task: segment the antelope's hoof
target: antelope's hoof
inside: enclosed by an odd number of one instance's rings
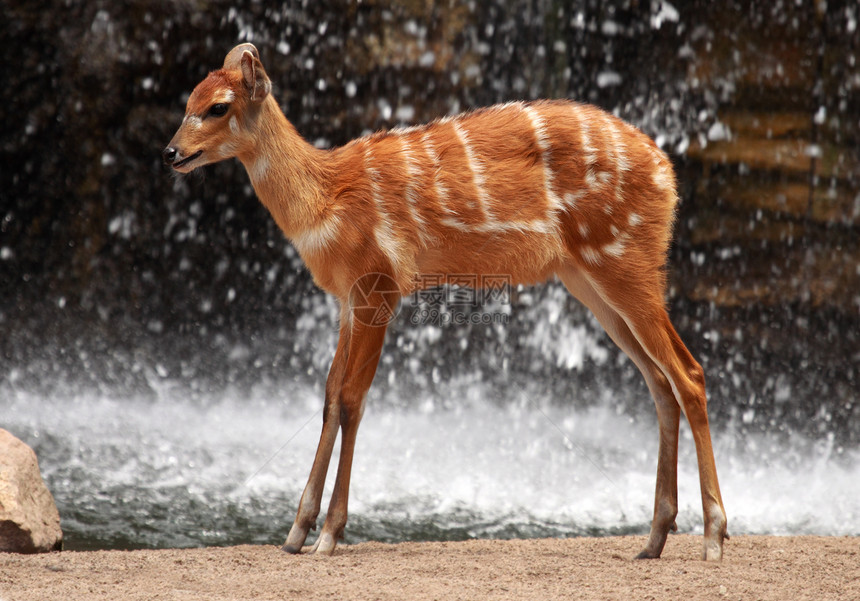
[[[706,561],[721,561],[723,554],[723,540],[721,536],[718,541],[706,541],[703,552],[703,559]]]
[[[329,556],[332,555],[336,547],[336,538],[323,530],[314,544],[308,551],[313,554]]]

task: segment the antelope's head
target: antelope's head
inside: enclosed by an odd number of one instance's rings
[[[271,91],[271,83],[261,63],[257,49],[252,44],[246,43],[235,47],[227,54],[222,69],[210,73],[193,91],[188,100],[185,115],[181,125],[163,153],[164,162],[178,172],[187,173],[201,166],[234,157],[250,151],[254,144],[255,125],[261,105]]]

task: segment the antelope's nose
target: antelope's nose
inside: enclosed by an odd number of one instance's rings
[[[165,165],[172,165],[175,161],[177,157],[177,150],[172,147],[168,147],[164,149],[162,154]]]

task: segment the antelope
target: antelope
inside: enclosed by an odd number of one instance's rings
[[[244,166],[259,199],[300,254],[316,284],[339,300],[339,338],[326,382],[322,430],[311,471],[283,550],[290,553],[332,554],[347,522],[348,492],[357,431],[381,353],[387,324],[370,318],[414,291],[426,274],[507,274],[513,284],[543,282],[554,276],[595,315],[613,341],[629,356],[643,375],[655,404],[660,431],[654,510],[648,540],[637,558],[659,558],[670,530],[676,530],[678,441],[681,411],[691,427],[697,455],[704,520],[704,560],[720,560],[728,530],[711,441],[703,370],[673,328],[664,305],[666,282],[664,267],[678,201],[673,164],[652,140],[636,128],[595,107],[563,100],[507,103],[433,121],[429,124],[373,133],[331,150],[318,149],[304,140],[281,111],[255,46],[245,43],[230,50],[221,69],[211,72],[190,94],[181,126],[163,153],[164,161],[180,174],[235,156]],[[339,429],[341,446],[335,483],[323,527],[313,546],[302,547],[320,512],[323,486]],[[378,286],[380,276],[391,285]]]

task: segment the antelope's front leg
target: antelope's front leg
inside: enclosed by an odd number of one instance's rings
[[[323,490],[330,460],[337,434],[341,414],[340,395],[346,369],[349,344],[351,333],[351,314],[347,311],[342,311],[338,344],[326,383],[325,401],[322,432],[309,478],[301,498],[295,520],[281,550],[291,553],[299,553],[310,529],[315,528],[316,520],[320,510]]]
[[[333,552],[338,541],[341,537],[347,521],[347,512],[351,469],[358,428],[363,413],[366,394],[374,377],[383,345],[387,324],[373,325],[373,320],[366,320],[362,312],[367,310],[366,307],[354,314],[345,372],[340,393],[340,406],[341,446],[337,475],[329,507],[323,528],[311,552],[328,555]],[[393,304],[388,295],[379,295],[378,303],[388,302]]]

